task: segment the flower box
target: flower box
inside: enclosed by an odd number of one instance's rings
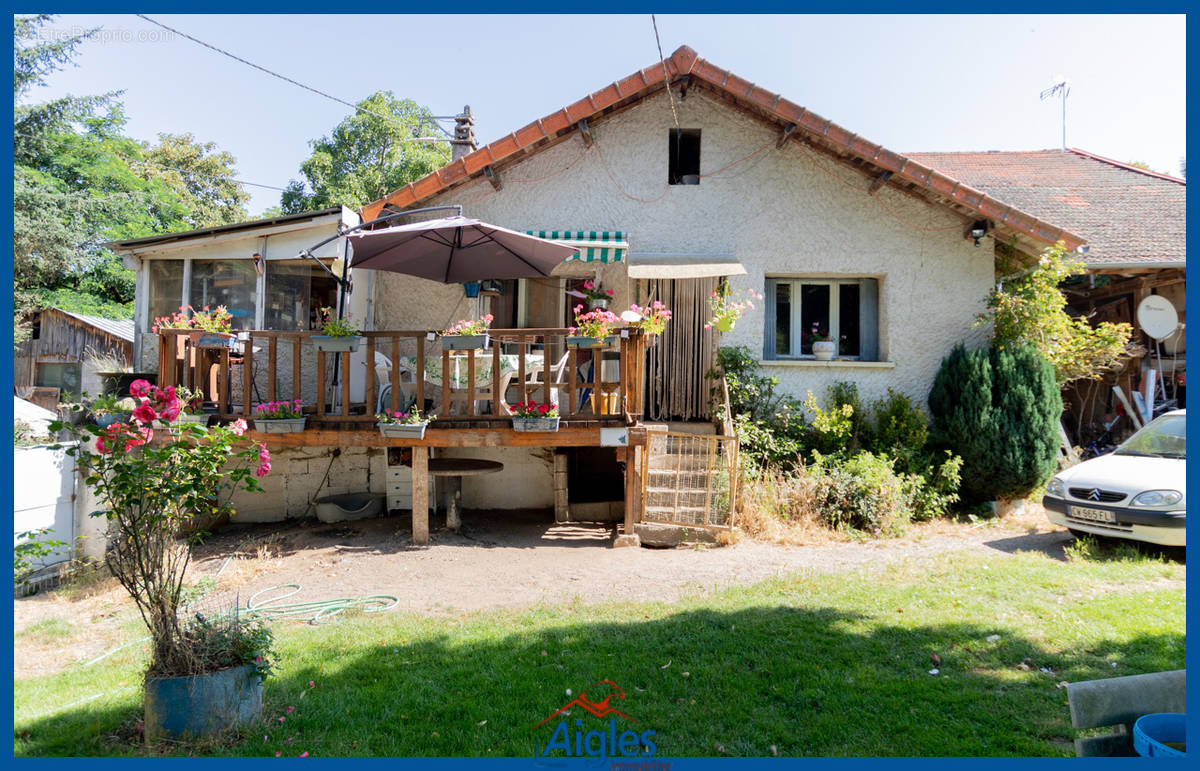
[[[192,424],[207,425],[210,415],[205,413],[195,414],[180,413],[174,422],[181,424]]]
[[[307,417],[280,419],[265,419],[257,417],[253,419],[255,430],[264,433],[291,433],[300,432],[304,430]]]
[[[614,335],[610,335],[603,338],[590,337],[586,336],[566,336],[566,344],[568,348],[587,348],[609,346],[613,345],[617,342],[618,337]]]
[[[358,350],[362,337],[357,335],[345,336],[313,335],[309,338],[317,351],[330,352],[355,352]]]
[[[231,348],[237,336],[232,333],[227,333],[200,331],[191,331],[188,336],[193,347],[202,348]]]
[[[382,436],[386,438],[400,438],[423,439],[428,423],[413,424],[383,423],[377,423],[377,426]]]
[[[558,430],[560,417],[514,417],[512,418],[514,431],[521,432],[553,432]]]
[[[145,725],[147,736],[156,739],[191,739],[224,733],[261,720],[262,704],[261,677],[252,664],[189,677],[164,677],[148,676],[145,681]]]
[[[468,350],[481,349],[487,347],[489,340],[489,335],[486,333],[475,335],[442,335],[442,342],[443,348],[449,350]]]

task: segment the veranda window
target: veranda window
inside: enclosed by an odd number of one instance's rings
[[[254,329],[257,275],[252,260],[193,260],[192,265],[189,299],[193,308],[198,309],[225,306],[232,317],[232,329],[237,330]]]
[[[768,278],[766,282],[766,315],[764,353],[765,359],[791,359],[811,357],[813,340],[826,338],[838,342],[838,355],[843,358],[873,361],[878,359],[878,280],[870,278],[806,278],[800,279]]]

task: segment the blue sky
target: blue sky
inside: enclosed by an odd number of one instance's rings
[[[1185,148],[1185,25],[1184,16],[770,16],[666,15],[657,17],[665,55],[686,43],[707,59],[896,151],[1042,149],[1060,146],[1060,104],[1039,101],[1039,92],[1061,76],[1069,78],[1067,144],[1124,161],[1138,160],[1177,176]],[[381,88],[415,100],[443,116],[472,105],[478,140],[488,142],[659,59],[649,15],[564,16],[376,16],[152,15],[168,25],[352,103]],[[127,15],[67,15],[56,19],[56,29],[103,27],[102,35],[82,47],[75,66],[55,75],[34,99],[122,90],[131,134],[150,141],[159,131],[191,133],[236,155],[240,179],[281,187],[296,177],[310,140],[327,133],[350,109],[277,80]],[[252,214],[278,203],[278,192],[250,187]]]

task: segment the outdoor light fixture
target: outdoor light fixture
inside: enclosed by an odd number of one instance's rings
[[[987,223],[983,220],[979,220],[974,223],[970,231],[970,235],[974,240],[974,246],[979,247],[980,245],[980,240],[987,235]]]

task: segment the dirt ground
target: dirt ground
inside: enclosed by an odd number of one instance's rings
[[[467,512],[460,533],[449,532],[434,518],[431,546],[415,548],[411,541],[410,518],[402,515],[334,525],[311,521],[227,528],[212,535],[198,550],[192,564],[190,582],[215,585],[203,602],[214,608],[240,600],[242,606],[255,592],[288,583],[303,587],[289,602],[384,594],[399,597],[399,610],[438,614],[575,601],[674,601],[684,596],[781,575],[840,572],[883,565],[894,560],[964,550],[1002,554],[1036,550],[1061,559],[1070,535],[1048,522],[1035,505],[1025,515],[980,523],[935,522],[913,527],[904,538],[852,542],[830,533],[818,543],[790,546],[746,540],[724,547],[672,549],[610,548],[614,532],[611,526],[587,524],[555,525],[547,516],[515,512]],[[14,601],[15,678],[48,674],[91,659],[141,634],[140,623],[123,590],[110,579]]]

